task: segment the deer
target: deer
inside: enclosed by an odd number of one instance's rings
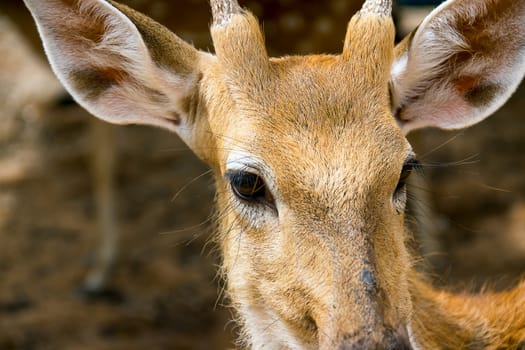
[[[457,130],[478,123],[502,106],[515,90],[525,74],[525,0],[447,0],[428,15],[417,29],[395,47],[391,0],[367,0],[349,22],[341,54],[269,57],[258,20],[234,0],[211,0],[213,53],[198,50],[153,20],[113,0],[24,0],[35,20],[53,71],[79,104],[100,119],[117,124],[144,124],[172,130],[212,169],[216,186],[217,240],[222,256],[220,272],[226,280],[227,293],[240,329],[238,346],[257,349],[510,349],[525,348],[525,282],[503,292],[453,293],[438,289],[415,267],[415,258],[406,243],[409,236],[405,223],[406,183],[419,161],[406,136],[412,130],[428,127]]]

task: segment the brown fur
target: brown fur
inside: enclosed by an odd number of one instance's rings
[[[418,335],[418,344],[424,349],[438,348],[444,349],[519,349],[525,340],[525,313],[522,308],[525,303],[525,281],[512,290],[498,293],[488,292],[470,295],[466,294],[454,294],[435,290],[420,277],[414,275],[412,296],[414,308],[414,333]]]
[[[242,340],[246,346],[275,348],[406,349],[410,345],[425,349],[495,349],[515,346],[524,340],[525,314],[512,311],[515,305],[523,305],[525,284],[511,292],[476,296],[455,295],[437,291],[415,273],[406,246],[403,193],[395,193],[403,166],[412,156],[412,150],[392,113],[397,101],[389,93],[392,63],[409,49],[413,35],[394,50],[394,26],[386,8],[380,8],[389,1],[368,2],[365,9],[350,21],[342,56],[323,55],[269,59],[257,20],[250,13],[241,11],[235,2],[213,1],[215,20],[212,31],[217,56],[202,54],[145,17],[124,6],[110,2],[136,25],[142,40],[148,52],[139,52],[156,64],[139,78],[113,73],[119,70],[98,69],[73,75],[73,93],[94,94],[93,101],[80,100],[101,117],[111,120],[111,112],[120,112],[122,108],[138,107],[145,116],[140,122],[164,126],[158,120],[175,113],[181,122],[167,127],[177,132],[214,171],[217,187],[218,239],[223,255],[222,271],[227,280],[228,293],[243,328]],[[226,173],[239,164],[264,180],[271,203],[247,203],[234,195]],[[453,79],[457,97],[473,104],[484,103],[496,88],[475,75],[450,76],[451,72],[440,70],[434,81]],[[106,39],[97,29],[109,16],[78,16],[73,8],[72,22],[93,23],[83,38],[76,38],[79,44]],[[84,0],[92,5],[92,11],[112,11],[95,0]],[[450,62],[457,65],[473,63],[458,53]],[[484,15],[472,23],[482,26],[494,19],[482,11]],[[502,12],[506,17],[508,1],[490,1],[486,3],[505,7]],[[469,42],[474,47],[486,38],[474,35]],[[185,80],[180,89],[172,89],[171,82]],[[110,51],[101,54],[94,61],[118,54]],[[26,0],[36,12],[40,0]],[[137,105],[129,92],[146,102]],[[104,84],[90,87],[90,78]],[[175,75],[166,81],[165,69]],[[117,18],[111,25],[126,25]],[[480,55],[492,55],[481,48]],[[159,116],[158,104],[165,107]]]

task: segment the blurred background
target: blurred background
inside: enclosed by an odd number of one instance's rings
[[[69,99],[49,70],[32,20],[21,0],[3,0],[0,4],[0,350],[65,349],[231,349],[236,330],[220,296],[221,282],[215,274],[219,258],[212,237],[213,185],[207,168],[172,134],[152,128],[135,126],[115,127],[96,121]],[[409,220],[415,231],[414,249],[424,255],[420,268],[433,276],[436,284],[454,290],[475,290],[485,285],[500,289],[511,287],[525,270],[525,88],[522,84],[517,93],[498,113],[482,123],[467,130],[450,132],[427,130],[412,135],[411,140],[424,165],[424,175],[414,178],[410,188],[416,199],[411,203]],[[355,0],[263,0],[239,2],[261,18],[271,54],[337,53],[341,49],[347,22],[362,2]],[[211,18],[207,0],[128,0],[123,2],[153,17],[199,48],[212,51],[208,28]],[[118,254],[110,279],[95,293],[87,293],[82,286],[97,257],[96,252],[105,226],[98,213],[101,189],[114,200],[115,220],[109,229],[119,231]],[[432,7],[432,0],[396,3],[396,21],[401,32],[412,30]]]

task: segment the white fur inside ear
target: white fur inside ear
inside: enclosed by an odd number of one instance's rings
[[[391,68],[392,110],[405,134],[412,130],[429,126],[447,129],[458,129],[472,125],[486,118],[503,105],[516,89],[525,73],[525,35],[522,29],[522,24],[525,19],[525,8],[524,4],[510,5],[500,16],[491,12],[489,5],[478,1],[460,1],[448,0],[438,7],[426,18],[415,33],[405,51],[398,54]],[[478,34],[495,40],[489,51],[479,42]],[[480,26],[478,31],[473,30],[473,25]]]
[[[88,55],[84,60],[91,64],[96,62],[102,65],[113,65],[120,64],[123,69],[132,70],[147,77],[151,74],[149,70],[152,65],[146,46],[134,24],[123,14],[108,3],[104,2],[90,0],[81,3],[79,9],[79,15],[85,17],[90,17],[92,22],[100,23],[104,25],[104,34],[93,47],[93,52],[84,53]],[[124,58],[121,62],[116,62],[117,57]],[[114,53],[114,56],[108,55],[109,52]]]
[[[397,59],[393,62],[392,71],[391,69],[392,78],[395,82],[399,80],[399,78],[406,69],[406,68],[408,61],[408,54],[406,51],[402,56]]]
[[[99,118],[117,124],[147,124],[157,126],[178,132],[186,141],[191,135],[190,126],[185,123],[185,108],[198,86],[200,70],[200,59],[209,59],[210,55],[190,53],[196,56],[194,73],[177,74],[154,62],[142,35],[130,18],[107,1],[99,0],[85,0],[71,3],[55,0],[25,0],[35,19],[44,44],[45,50],[54,71],[62,83],[80,105]]]
[[[115,99],[106,96],[103,107],[101,103],[94,104],[89,97],[90,88],[80,89],[74,85],[70,75],[74,72],[87,72],[108,67],[116,71],[129,72],[136,72],[134,78],[138,80],[145,80],[152,77],[152,63],[146,47],[133,23],[123,14],[105,1],[95,0],[87,0],[71,7],[61,4],[52,4],[58,7],[51,9],[43,7],[47,4],[39,4],[35,1],[29,1],[29,7],[35,17],[44,44],[44,48],[54,71],[61,82],[77,101],[90,112],[103,119],[118,123],[125,121],[131,112],[118,107]],[[122,94],[130,94],[133,99],[138,98],[134,87],[129,87]],[[83,36],[86,32],[91,38]]]
[[[448,25],[446,20],[441,20],[439,28],[427,25],[448,3],[444,3],[424,20],[410,43],[410,50],[395,59],[391,70],[392,84],[392,91],[394,112],[399,108],[404,109],[399,117],[399,121],[405,133],[424,126],[430,121],[437,123],[444,120],[442,114],[453,115],[455,110],[464,112],[466,108],[465,104],[450,94],[447,88],[443,86],[434,86],[432,93],[431,101],[417,102],[417,99],[429,93],[429,81],[446,74],[444,63],[459,51],[468,49],[468,45],[454,29]],[[446,121],[441,127],[447,127]],[[403,108],[411,103],[410,108]],[[444,105],[448,107],[443,110]]]

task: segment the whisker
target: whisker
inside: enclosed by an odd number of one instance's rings
[[[421,158],[419,159],[424,159],[424,158],[441,149],[457,139],[458,138],[464,134],[464,131],[461,131],[454,135],[447,140],[441,144],[437,146],[429,151],[428,151],[422,155],[418,156]]]
[[[470,165],[479,164],[479,158],[478,160],[479,154],[474,154],[472,155],[467,157],[461,160],[450,162],[443,163],[443,162],[437,163],[439,162],[422,162],[420,165],[421,168],[443,168],[450,167],[465,166]]]
[[[159,235],[163,236],[167,235],[171,235],[178,234],[194,230],[203,226],[209,223],[213,220],[213,215],[209,215],[205,220],[197,224],[179,229],[177,229],[166,231],[160,232]]]
[[[507,193],[513,193],[513,191],[511,190],[506,189],[488,185],[483,183],[477,183],[475,184],[485,189],[491,190],[493,191]]]
[[[185,190],[190,186],[197,181],[213,172],[214,171],[210,169],[199,175],[195,177],[184,185],[176,194],[172,197],[171,202],[175,201],[178,196]]]

